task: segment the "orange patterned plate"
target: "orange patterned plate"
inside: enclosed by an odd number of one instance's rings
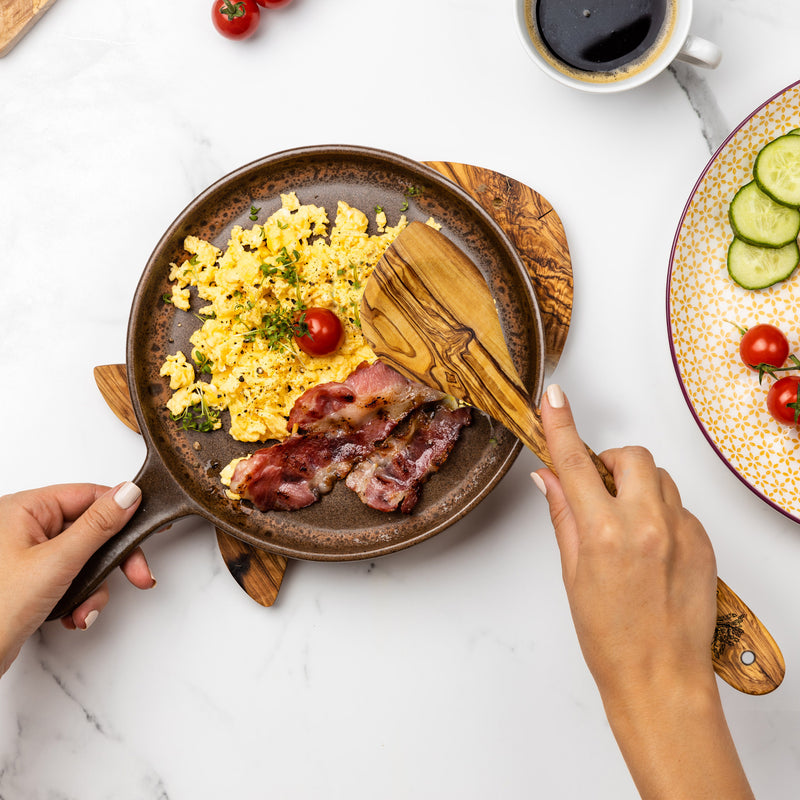
[[[764,103],[735,129],[708,163],[691,193],[676,233],[671,255],[667,294],[668,325],[674,364],[685,397],[703,433],[726,464],[757,495],[794,520],[800,520],[800,431],[777,424],[767,412],[765,401],[770,378],[759,385],[757,375],[744,366],[738,356],[739,333],[731,322],[746,328],[764,321],[779,326],[788,337],[792,351],[800,356],[800,269],[784,282],[764,290],[747,291],[734,284],[727,274],[726,255],[732,235],[728,219],[728,206],[737,189],[752,178],[752,165],[759,149],[774,138],[800,126],[800,82],[796,82]]]

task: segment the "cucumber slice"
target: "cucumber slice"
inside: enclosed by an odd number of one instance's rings
[[[796,239],[800,231],[800,211],[775,202],[759,188],[754,180],[739,189],[731,202],[729,209],[729,219],[736,237],[750,244],[768,247],[781,247]]]
[[[800,250],[796,241],[779,248],[768,248],[751,245],[735,237],[728,250],[727,263],[729,275],[737,284],[746,289],[762,289],[789,278],[800,262]]]
[[[786,134],[770,142],[759,151],[754,164],[754,176],[760,189],[776,201],[783,204],[796,207],[800,206],[800,137],[790,134]]]

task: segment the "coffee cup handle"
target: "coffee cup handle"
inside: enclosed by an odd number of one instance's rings
[[[722,56],[722,51],[717,45],[705,39],[689,35],[683,45],[676,58],[687,63],[711,69],[716,68],[720,63]]]

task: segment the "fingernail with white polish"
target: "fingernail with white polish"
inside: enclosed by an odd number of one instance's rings
[[[98,617],[100,612],[95,609],[88,613],[85,619],[83,630],[87,630],[93,623]]]
[[[565,400],[563,392],[558,384],[552,384],[547,387],[546,392],[549,404],[553,408],[563,408]]]
[[[543,480],[539,474],[535,472],[531,473],[531,477],[535,486],[539,489],[541,493],[545,496],[547,495],[547,491],[546,486]]]
[[[141,495],[141,489],[132,482],[126,482],[120,486],[114,495],[114,499],[118,506],[123,509],[128,509],[138,500]]]

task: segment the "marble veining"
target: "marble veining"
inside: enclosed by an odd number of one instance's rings
[[[310,144],[364,144],[423,160],[450,160],[492,168],[532,186],[551,202],[566,229],[575,278],[575,306],[567,344],[554,376],[569,394],[584,437],[595,450],[633,442],[647,445],[676,478],[685,503],[708,527],[724,578],[768,625],[787,657],[787,679],[775,694],[755,699],[721,688],[732,730],[757,796],[791,799],[800,780],[796,615],[800,602],[800,531],[741,486],[708,447],[685,406],[669,357],[663,306],[669,251],[682,208],[708,158],[742,118],[797,77],[793,64],[800,24],[794,3],[696,0],[693,33],[715,40],[725,54],[718,69],[705,72],[678,62],[646,86],[613,96],[588,96],[554,83],[537,69],[518,42],[509,2],[482,0],[458,3],[295,0],[284,10],[264,13],[260,31],[250,42],[228,42],[214,33],[206,6],[139,0],[88,14],[84,4],[60,0],[0,64],[0,419],[3,423],[0,493],[63,480],[113,483],[134,477],[144,460],[144,443],[108,411],[93,382],[92,367],[123,362],[129,306],[146,260],[166,228],[194,196],[231,170],[274,151]],[[489,497],[455,526],[421,544],[385,558],[347,564],[291,561],[276,604],[265,609],[248,598],[224,566],[211,525],[190,517],[144,543],[158,586],[139,594],[118,574],[110,577],[111,602],[88,632],[66,632],[56,622],[34,635],[0,683],[0,800],[281,800],[593,798],[631,800],[636,796],[574,636],[547,508],[527,477],[539,461],[525,451]]]
[[[701,125],[702,134],[709,150],[709,154],[713,154],[723,142],[731,130],[730,124],[726,120],[709,84],[702,75],[703,70],[681,62],[674,62],[668,69],[673,75],[678,84],[684,92]]]

